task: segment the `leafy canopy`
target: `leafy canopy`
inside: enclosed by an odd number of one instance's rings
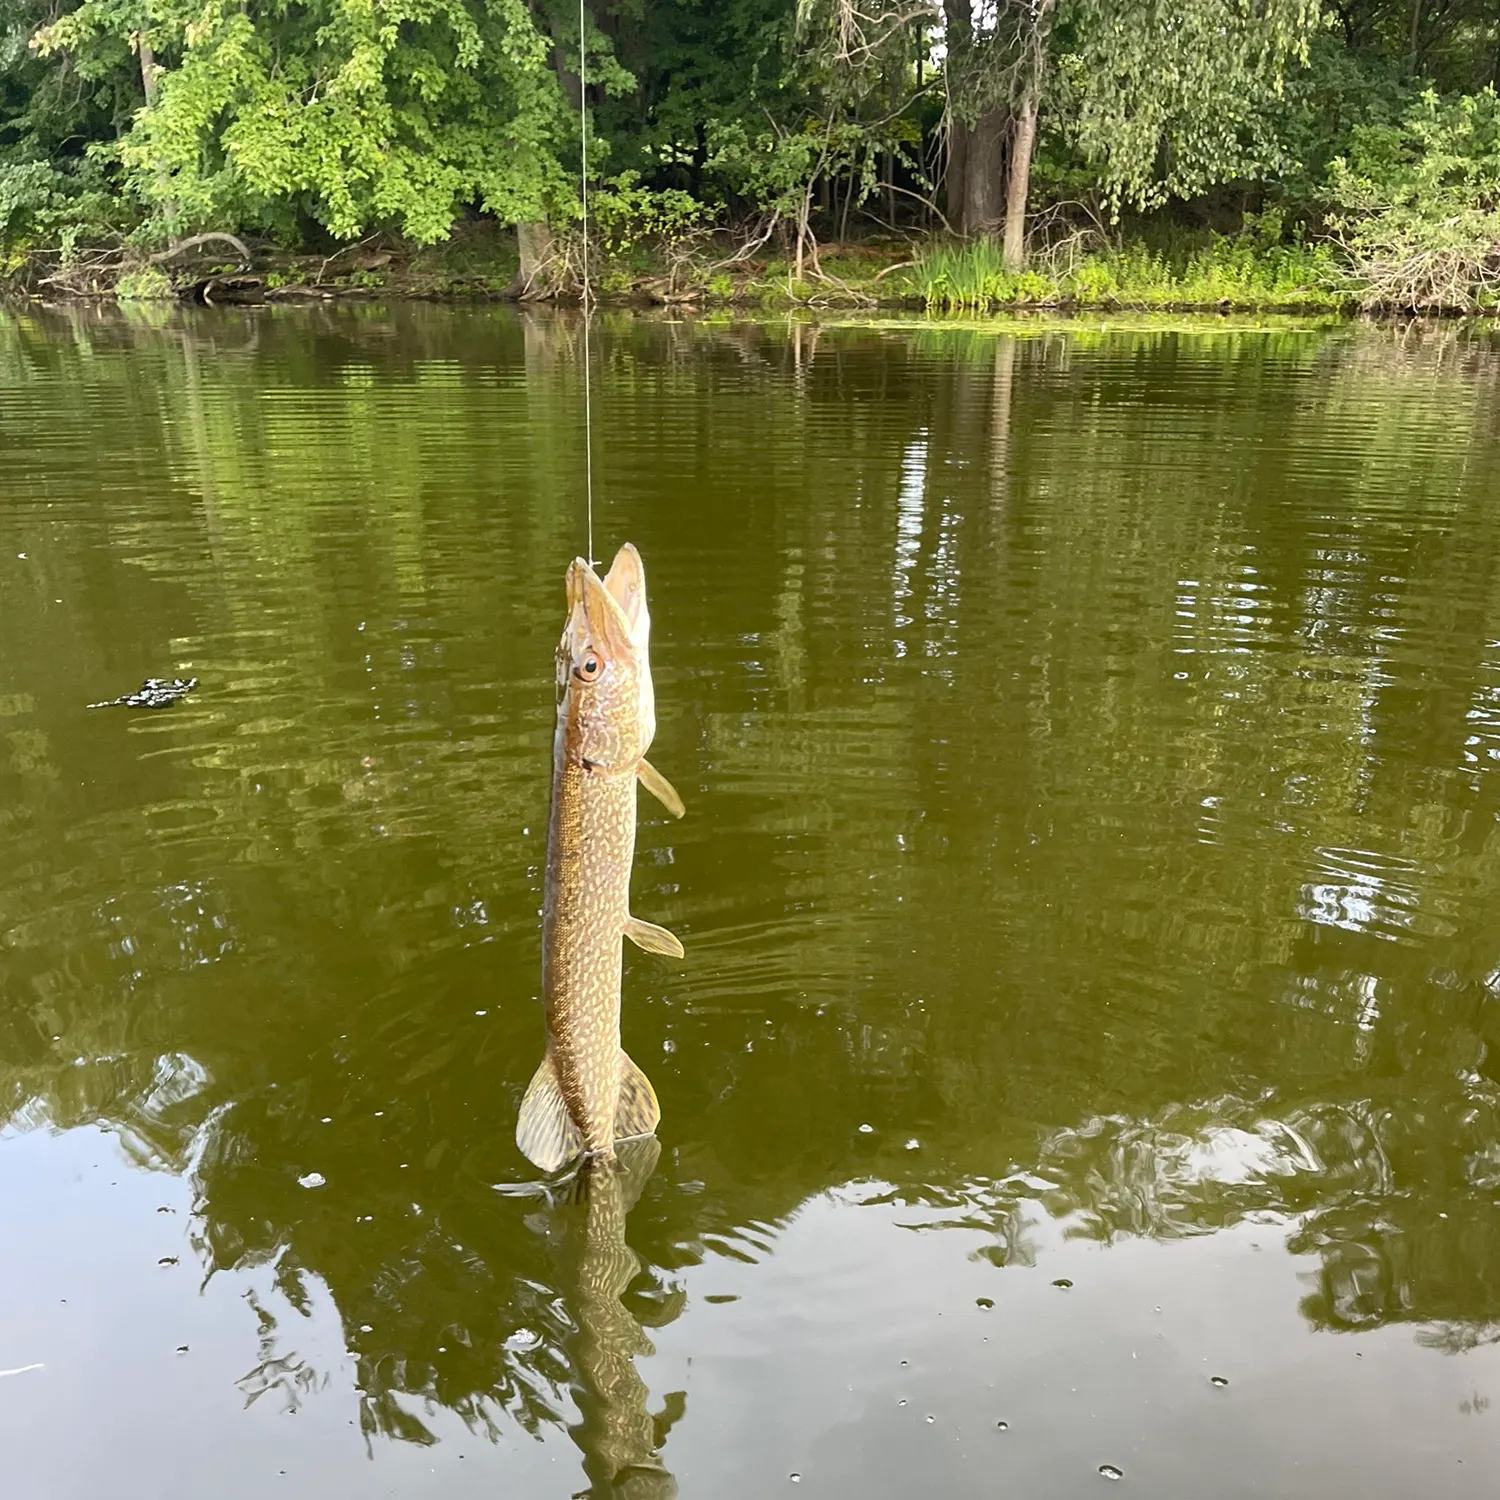
[[[462,207],[472,204],[507,221],[544,217],[569,203],[571,189],[559,155],[577,131],[552,65],[552,44],[523,0],[276,0],[251,8],[232,0],[85,0],[38,34],[35,45],[43,55],[66,53],[82,77],[117,69],[122,44],[134,48],[145,34],[159,62],[155,101],[136,110],[130,132],[101,151],[117,156],[126,189],[172,230],[231,224],[295,233],[302,215],[345,239],[373,224],[393,223],[417,243],[443,238]]]

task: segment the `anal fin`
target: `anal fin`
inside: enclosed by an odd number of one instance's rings
[[[685,953],[682,943],[669,931],[664,928],[634,917],[628,917],[624,931],[625,935],[643,950],[682,959]]]
[[[516,1142],[522,1153],[545,1174],[556,1172],[583,1149],[582,1135],[572,1120],[562,1095],[556,1067],[549,1050],[536,1071],[523,1098],[516,1129]]]
[[[622,1048],[619,1053],[619,1096],[615,1124],[615,1136],[618,1140],[653,1135],[660,1120],[660,1107],[650,1081]]]
[[[645,759],[641,759],[637,766],[637,776],[642,786],[661,802],[674,817],[681,818],[685,813],[685,808],[680,796],[670,782]]]

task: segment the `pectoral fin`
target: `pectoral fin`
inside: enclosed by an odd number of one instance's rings
[[[563,1098],[555,1065],[549,1051],[535,1073],[523,1099],[516,1130],[516,1142],[523,1154],[544,1173],[556,1172],[583,1149],[583,1137],[569,1115]]]
[[[630,916],[625,927],[625,935],[645,951],[671,956],[680,959],[684,957],[683,945],[673,934],[661,927]]]
[[[637,775],[642,786],[662,803],[674,817],[681,818],[685,813],[685,807],[678,793],[669,781],[643,758],[637,765]]]
[[[619,1053],[620,1084],[614,1136],[619,1140],[653,1134],[660,1120],[660,1107],[650,1081],[622,1048]]]

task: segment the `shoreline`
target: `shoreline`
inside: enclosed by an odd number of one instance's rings
[[[930,281],[921,284],[919,262],[891,260],[892,249],[831,246],[823,255],[824,264],[837,263],[838,272],[817,283],[797,279],[783,263],[773,260],[745,266],[737,278],[697,268],[689,285],[674,291],[654,269],[629,271],[605,267],[592,300],[598,309],[636,314],[712,318],[896,316],[945,325],[1088,318],[1309,319],[1331,324],[1424,322],[1494,324],[1500,308],[1366,306],[1354,292],[1328,287],[1300,287],[1286,295],[1177,297],[1160,285],[1092,298],[1068,292],[1034,272],[1021,273],[1007,295],[957,295]],[[333,256],[257,255],[248,267],[201,259],[166,272],[155,267],[43,275],[34,257],[0,276],[0,307],[114,306],[124,308],[279,307],[409,303],[579,310],[581,299],[570,287],[518,295],[515,263],[491,245],[477,256],[457,245],[419,250],[336,252]]]
[[[1096,316],[1293,317],[1337,321],[1489,321],[1500,308],[1448,306],[1418,308],[1366,305],[1357,291],[1315,274],[1257,281],[1252,275],[1218,284],[1183,268],[1133,259],[1130,252],[1096,259],[1084,274],[1048,276],[1037,269],[965,287],[953,284],[921,259],[931,244],[862,242],[824,247],[817,279],[799,278],[785,259],[679,266],[669,275],[656,265],[604,265],[595,283],[594,305],[612,310],[692,315],[839,314],[906,314],[934,320]],[[0,278],[0,302],[15,305],[295,306],[400,301],[454,305],[503,303],[576,309],[581,301],[574,287],[520,288],[514,248],[487,235],[482,243],[458,240],[427,248],[351,246],[326,256],[257,251],[246,264],[203,255],[172,266],[89,263],[86,256],[66,267],[35,255],[15,260]]]

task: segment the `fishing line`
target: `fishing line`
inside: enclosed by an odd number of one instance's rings
[[[579,76],[580,98],[582,243],[583,357],[583,370],[588,562],[594,565],[590,346],[591,291],[589,265],[588,164],[587,144],[588,126],[586,87],[586,21],[584,0],[579,0],[580,35],[579,40],[580,71]]]

